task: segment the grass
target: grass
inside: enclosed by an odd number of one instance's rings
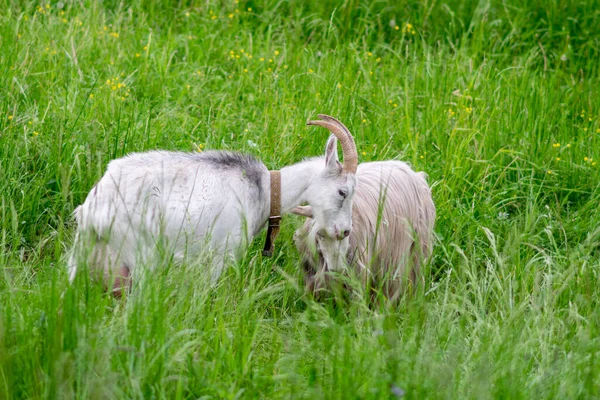
[[[395,2],[271,1],[71,2],[34,3],[2,0],[0,18],[0,398],[591,398],[600,396],[600,288],[600,189],[600,63],[600,7],[596,0]],[[362,161],[400,159],[429,174],[438,213],[435,251],[419,291],[393,308],[382,305],[374,309],[359,297],[343,307],[315,302],[305,295],[291,235],[301,220],[286,217],[273,260],[261,258],[259,236],[243,262],[230,268],[216,289],[209,289],[199,266],[161,269],[146,290],[120,302],[83,277],[68,287],[65,264],[74,229],[71,212],[85,197],[110,160],[130,152],[160,148],[184,150],[233,149],[254,153],[273,169],[323,152],[326,134],[303,124],[321,112],[339,116],[355,135]]]

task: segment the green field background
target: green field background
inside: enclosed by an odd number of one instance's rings
[[[479,1],[438,0],[410,1],[89,1],[33,2],[0,0],[0,398],[266,398],[336,399],[340,398],[485,399],[599,398],[600,394],[600,223],[600,2],[595,0]],[[208,286],[201,266],[159,266],[151,283],[125,300],[114,299],[83,275],[69,287],[65,265],[75,226],[71,215],[103,173],[109,160],[137,151],[164,149],[198,152],[216,148],[254,153],[272,170],[324,152],[327,132],[304,125],[320,112],[336,116],[348,126],[356,140],[360,162],[397,158],[428,174],[437,210],[435,249],[418,290],[396,306],[371,304],[358,288],[343,305],[335,301],[315,302],[305,291],[292,233],[303,220],[286,216],[273,259],[261,258],[261,234],[242,262],[229,268],[215,289]]]

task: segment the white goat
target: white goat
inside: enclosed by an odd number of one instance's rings
[[[419,274],[422,260],[430,256],[432,249],[432,235],[436,211],[426,179],[426,173],[413,171],[407,164],[399,161],[384,161],[359,164],[357,174],[358,185],[355,192],[352,214],[353,229],[349,237],[341,241],[334,241],[325,236],[316,221],[312,219],[313,213],[310,206],[297,207],[291,212],[309,217],[301,228],[296,231],[294,239],[302,258],[307,286],[316,293],[327,285],[329,280],[328,271],[340,271],[349,264],[367,287],[380,288],[388,299],[396,301],[406,287],[407,280],[414,285]]]
[[[88,195],[84,203],[74,211],[78,226],[73,250],[69,262],[69,277],[72,282],[81,263],[87,263],[91,270],[101,274],[105,284],[117,297],[143,269],[140,265],[152,267],[166,254],[176,263],[193,260],[209,252],[213,254],[211,275],[213,283],[220,275],[228,258],[237,259],[251,239],[260,232],[270,218],[271,185],[270,173],[264,164],[251,156],[234,152],[212,151],[197,153],[151,151],[144,153],[137,153],[110,162],[105,174]],[[357,152],[352,135],[342,123],[327,115],[318,115],[322,120],[307,122],[326,128],[333,133],[326,142],[325,157],[313,158],[281,169],[280,208],[282,215],[305,201],[312,206],[316,226],[333,240],[340,240],[350,235],[352,200],[356,184]],[[337,138],[342,145],[344,160],[343,165],[338,161]]]

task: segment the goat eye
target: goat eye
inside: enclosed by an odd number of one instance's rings
[[[347,192],[344,190],[339,190],[338,193],[342,198],[346,198],[347,196]]]

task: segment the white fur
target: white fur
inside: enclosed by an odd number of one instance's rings
[[[178,263],[195,260],[208,253],[213,254],[212,281],[216,280],[222,272],[226,258],[237,259],[251,240],[265,225],[269,217],[270,193],[270,179],[268,169],[260,161],[250,172],[237,168],[224,168],[208,160],[225,152],[209,152],[198,155],[160,151],[133,154],[110,162],[104,176],[90,192],[85,201],[75,212],[78,225],[74,248],[69,261],[69,275],[71,280],[75,277],[79,264],[86,259],[90,268],[104,273],[105,279],[118,273],[125,266],[135,278],[140,271],[139,266],[144,265],[152,268],[166,258]],[[281,187],[282,215],[305,201],[315,209],[316,223],[326,235],[333,236],[351,227],[351,206],[356,180],[355,175],[343,172],[337,156],[337,139],[332,136],[327,142],[325,158],[314,158],[281,169]],[[347,190],[348,196],[340,208],[339,189]],[[259,185],[249,178],[252,172]]]

